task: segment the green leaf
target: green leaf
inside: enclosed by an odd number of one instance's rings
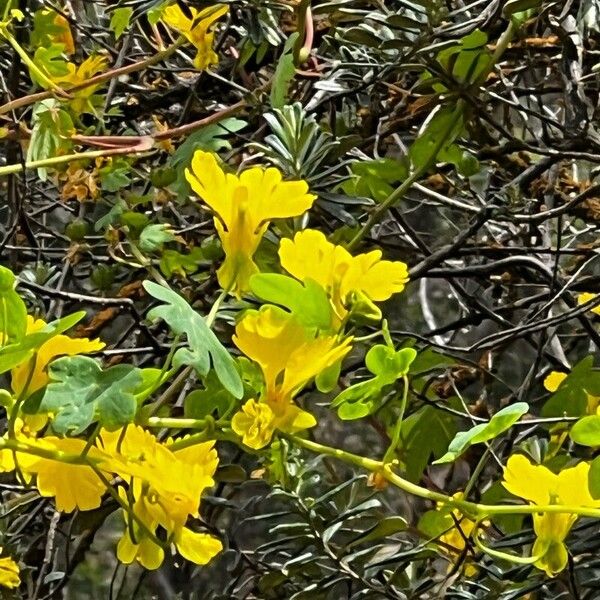
[[[142,383],[142,377],[138,368],[124,364],[115,366],[103,371],[97,361],[85,356],[68,356],[54,361],[49,368],[49,375],[52,381],[47,387],[40,405],[40,410],[53,413],[52,428],[60,435],[78,435],[96,421],[109,430],[113,430],[132,422],[135,416],[137,406],[134,394]]]
[[[224,389],[216,376],[211,371],[204,381],[204,389],[195,390],[188,394],[184,401],[184,413],[187,418],[201,419],[216,412],[217,418],[225,414],[235,401],[234,396]]]
[[[318,284],[309,278],[302,283],[286,275],[274,273],[261,273],[250,277],[250,289],[255,296],[264,301],[285,307],[299,319],[306,326],[325,330],[331,328],[332,314],[331,306],[326,291]]]
[[[115,159],[106,166],[98,170],[98,172],[102,189],[107,192],[116,192],[123,188],[128,186],[131,182],[129,175],[131,168],[128,162],[122,159]]]
[[[406,520],[400,516],[391,516],[386,518],[381,519],[378,523],[356,538],[348,545],[349,548],[361,544],[374,541],[382,538],[386,538],[399,532],[406,531],[408,524]]]
[[[159,224],[147,225],[140,234],[139,243],[140,249],[144,252],[154,252],[162,249],[163,244],[174,241],[178,238],[173,232],[169,224]]]
[[[331,406],[338,409],[338,416],[344,420],[352,420],[364,417],[376,411],[380,404],[382,398],[386,393],[386,388],[402,377],[408,374],[410,366],[417,355],[417,351],[409,347],[397,351],[385,345],[375,345],[370,349],[365,358],[366,367],[375,377],[351,386],[344,390],[332,401]]]
[[[25,335],[17,341],[0,349],[0,373],[4,373],[21,363],[29,359],[37,349],[41,347],[45,342],[69,329],[78,322],[85,316],[85,312],[81,311],[67,316],[59,320],[49,323],[39,331]]]
[[[143,285],[147,292],[155,298],[165,303],[149,311],[148,316],[149,320],[163,319],[175,334],[187,336],[189,349],[178,349],[174,356],[174,365],[186,364],[193,366],[201,376],[206,376],[210,370],[211,362],[219,379],[225,388],[236,398],[241,398],[243,394],[243,385],[234,360],[205,322],[202,316],[195,312],[185,299],[170,289],[146,280]]]
[[[201,263],[205,258],[201,247],[193,247],[188,254],[184,254],[172,249],[166,249],[162,251],[159,265],[162,273],[168,278],[176,274],[184,278],[189,274],[195,273],[198,269]]]
[[[288,39],[285,44],[283,53],[280,57],[273,76],[270,94],[270,100],[272,108],[282,108],[286,103],[288,96],[288,92],[296,71],[294,62],[293,49],[299,34],[295,31]]]
[[[47,47],[53,44],[57,36],[60,36],[65,30],[64,26],[56,23],[56,19],[60,16],[57,12],[51,9],[40,9],[35,11],[33,18],[33,29],[31,33],[30,42],[31,46],[35,48],[46,46]],[[60,44],[64,52],[64,44]]]
[[[350,168],[354,176],[352,179],[344,183],[342,187],[348,195],[371,198],[377,201],[383,201],[394,189],[392,185],[404,180],[408,175],[408,170],[406,164],[402,161],[385,158],[380,159],[363,161],[356,161],[352,163]]]
[[[128,28],[133,11],[132,7],[119,7],[114,10],[110,21],[109,28],[115,34],[115,38],[118,40]]]
[[[462,431],[457,434],[450,444],[447,452],[439,459],[432,464],[440,464],[454,461],[472,445],[485,442],[495,438],[512,427],[529,409],[529,405],[524,402],[518,402],[499,411],[491,418],[489,422],[480,424],[467,431]]]
[[[431,456],[438,457],[444,453],[456,431],[455,416],[427,405],[405,418],[402,424],[401,433],[401,444],[399,450],[399,456],[405,467],[405,475],[409,480],[414,482],[420,479],[424,470],[430,462]]]
[[[581,445],[595,447],[600,445],[600,415],[593,415],[589,416],[586,416],[577,421],[570,430],[570,436],[573,442]]]
[[[595,458],[590,465],[590,469],[588,475],[588,480],[589,490],[592,497],[596,499],[600,498],[600,456]]]
[[[32,120],[33,125],[31,137],[27,153],[27,162],[42,160],[64,154],[68,154],[72,148],[70,138],[75,130],[72,120],[68,113],[60,107],[59,103],[54,99],[46,99],[36,104],[33,111]],[[39,178],[44,182],[47,178],[48,169],[39,167],[37,171]]]
[[[409,148],[409,156],[414,169],[429,169],[438,159],[445,160],[439,155],[448,157],[448,149],[464,130],[464,120],[462,108],[454,106],[446,106],[439,109],[427,124],[424,130]]]
[[[503,17],[510,17],[518,13],[526,11],[539,7],[541,4],[541,0],[507,0],[504,5],[502,11]]]
[[[0,265],[0,346],[5,346],[14,342],[20,341],[26,334],[27,320],[27,312],[25,304],[15,289],[16,278],[10,270]]]
[[[329,393],[336,387],[340,376],[342,361],[338,361],[318,374],[315,379],[315,384],[318,390],[322,393]]]
[[[64,48],[64,44],[50,44],[52,45],[39,47],[35,50],[33,61],[37,67],[51,78],[57,79],[66,75],[69,73],[68,64],[63,55]],[[39,80],[35,72],[30,71],[30,75],[32,80],[41,87],[46,87],[46,82]]]

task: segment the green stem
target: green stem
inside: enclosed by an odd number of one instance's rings
[[[403,385],[403,390],[399,413],[394,428],[391,441],[383,459],[383,463],[387,464],[391,462],[393,458],[400,441],[401,429],[404,415],[407,403],[409,386],[407,375],[402,377]]]
[[[84,456],[77,454],[66,453],[58,450],[52,450],[48,448],[27,443],[16,439],[0,438],[0,450],[6,449],[16,452],[33,455],[42,458],[67,464],[82,465],[89,465],[91,460],[88,456]]]
[[[295,444],[318,454],[334,457],[382,476],[390,483],[408,494],[456,508],[469,517],[480,520],[496,515],[531,514],[551,513],[556,514],[571,514],[588,517],[600,518],[600,508],[556,504],[546,505],[491,505],[471,502],[452,497],[442,493],[432,491],[411,482],[393,472],[390,465],[385,463],[351,453],[340,449],[327,446],[292,435],[287,435]]]
[[[84,159],[91,159],[119,154],[134,153],[144,152],[133,148],[116,148],[118,149],[101,150],[84,152],[52,157],[34,161],[29,161],[22,164],[13,164],[0,166],[0,177],[21,172],[25,170],[47,167],[68,163],[72,161]]]
[[[177,418],[149,417],[142,422],[142,425],[152,428],[164,428],[187,429],[202,429],[206,428],[210,421],[206,419]]]

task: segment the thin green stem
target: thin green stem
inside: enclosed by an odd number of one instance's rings
[[[111,156],[119,154],[130,154],[146,152],[148,150],[138,150],[133,147],[131,148],[120,148],[104,150],[90,151],[46,158],[33,161],[28,161],[23,164],[19,163],[2,166],[0,166],[0,177],[8,175],[22,172],[26,170],[49,167],[62,164],[68,163],[75,160],[92,159],[102,157]]]
[[[8,30],[4,27],[0,27],[0,35],[6,39],[11,46],[17,53],[29,69],[31,73],[35,74],[38,80],[51,89],[62,96],[67,96],[68,94],[57,84],[44,73],[35,63]]]
[[[600,508],[558,504],[544,505],[491,505],[467,501],[452,497],[442,493],[432,491],[409,481],[392,471],[391,465],[378,461],[292,435],[286,435],[289,439],[299,446],[321,455],[331,456],[363,468],[371,472],[380,474],[390,483],[408,494],[456,508],[469,517],[481,520],[495,515],[532,514],[550,513],[557,514],[573,514],[587,517],[600,518]]]
[[[209,424],[209,419],[176,418],[156,417],[149,417],[142,422],[142,425],[152,428],[196,429],[205,429]]]
[[[391,462],[393,458],[400,441],[401,431],[403,419],[407,403],[408,396],[409,384],[407,376],[406,375],[402,377],[403,387],[402,397],[400,405],[400,409],[393,432],[391,441],[383,459],[383,463],[387,464]]]

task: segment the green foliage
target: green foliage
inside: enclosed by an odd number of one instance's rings
[[[464,112],[461,107],[448,105],[439,109],[427,123],[424,129],[409,149],[409,155],[413,169],[418,170],[427,170],[436,162],[447,162],[453,164],[462,175],[472,175],[478,171],[478,163],[469,153],[460,149],[454,142],[464,132],[465,122]]]
[[[250,284],[253,294],[265,302],[272,303],[286,308],[298,318],[306,327],[315,327],[326,331],[331,327],[333,314],[328,297],[324,289],[314,281],[309,279],[302,283],[286,275],[273,273],[262,273],[254,275],[251,279]]]
[[[388,387],[408,374],[411,365],[418,353],[412,348],[404,348],[397,351],[385,345],[375,345],[370,349],[365,358],[365,364],[367,368],[375,377],[369,379],[353,385],[341,392],[333,401],[331,406],[337,409],[339,418],[346,420],[350,420],[362,418],[374,412],[380,407],[384,397],[388,391]]]
[[[180,348],[175,353],[173,361],[175,365],[190,365],[201,375],[207,375],[212,365],[224,388],[237,398],[241,398],[243,391],[242,382],[233,359],[208,326],[203,318],[179,295],[169,289],[158,285],[150,281],[144,281],[144,287],[149,294],[164,303],[152,309],[148,314],[149,320],[163,319],[175,334],[187,336],[188,348]]]
[[[0,347],[0,364],[2,361],[2,355],[7,345],[16,342],[20,342],[25,335],[26,331],[26,317],[27,313],[25,304],[15,289],[16,280],[13,273],[7,268],[0,266]]]
[[[141,233],[139,239],[139,246],[142,251],[147,252],[155,252],[163,249],[164,244],[177,240],[177,237],[172,230],[171,226],[167,224],[153,224],[145,227]]]
[[[600,446],[600,415],[589,415],[581,418],[574,424],[570,431],[570,436],[573,442],[581,445],[595,447]]]
[[[447,452],[440,458],[433,463],[438,464],[453,462],[463,454],[470,446],[481,443],[487,442],[497,437],[512,427],[529,409],[529,405],[523,402],[519,402],[508,406],[499,411],[486,423],[482,423],[473,427],[469,430],[459,432],[455,437],[450,444]]]
[[[102,188],[105,192],[116,192],[130,184],[131,180],[129,175],[131,168],[128,162],[123,159],[112,159],[109,164],[99,169],[98,172]]]
[[[113,11],[110,22],[110,28],[113,32],[117,41],[122,36],[129,27],[130,21],[133,14],[133,9],[130,7],[119,7]]]
[[[399,454],[404,467],[403,472],[410,481],[418,481],[432,458],[439,458],[445,453],[456,432],[455,418],[450,414],[427,404],[407,417],[402,424],[401,435],[401,443]]]
[[[45,342],[71,328],[85,316],[85,312],[77,312],[48,324],[40,330],[25,335],[26,322],[23,310],[25,306],[19,306],[15,301],[14,313],[10,313],[10,326],[17,329],[17,335],[14,342],[0,348],[0,373],[4,373],[30,359],[33,355]]]
[[[70,116],[55,99],[46,99],[35,105],[32,117],[33,128],[27,154],[27,161],[38,161],[53,157],[70,152],[72,148],[70,137],[74,131],[73,121]],[[40,166],[37,171],[39,177],[43,182],[47,179],[48,169]]]
[[[261,152],[276,166],[290,177],[306,179],[313,185],[317,185],[319,181],[331,174],[332,169],[328,165],[328,160],[339,146],[340,142],[321,127],[312,114],[308,115],[300,103],[294,103],[264,114],[263,117],[272,132],[265,137],[263,142],[252,144],[256,149]]]
[[[284,47],[283,52],[278,61],[273,78],[270,95],[271,106],[275,109],[282,108],[286,103],[289,90],[295,74],[295,66],[294,62],[293,49],[298,37],[298,33],[294,33],[287,40]]]
[[[109,430],[113,430],[133,421],[137,407],[134,394],[143,382],[140,370],[130,365],[117,365],[103,371],[96,360],[83,356],[70,356],[56,360],[50,365],[49,374],[52,381],[47,387],[39,407],[40,411],[53,413],[52,427],[59,435],[78,435],[96,421]]]
[[[393,185],[404,180],[408,175],[408,171],[406,165],[401,161],[384,158],[382,159],[363,161],[356,161],[351,164],[352,178],[343,184],[344,191],[349,195],[362,196],[371,198],[377,201],[383,201],[391,194],[394,189]]]

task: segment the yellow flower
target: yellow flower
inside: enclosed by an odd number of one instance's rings
[[[105,344],[99,340],[90,340],[86,338],[71,338],[65,335],[57,335],[45,342],[38,350],[35,356],[33,366],[30,361],[26,361],[11,370],[11,381],[13,393],[17,396],[25,393],[28,397],[43,387],[50,381],[46,370],[49,363],[60,356],[70,356],[94,352],[103,349]],[[27,315],[27,333],[31,334],[42,330],[47,324],[41,319],[36,319]]]
[[[250,399],[243,405],[242,410],[236,413],[232,420],[232,430],[243,438],[243,443],[247,446],[253,448],[261,448],[266,446],[270,441],[274,432],[274,428],[275,416],[268,403],[264,402],[258,402],[254,399]]]
[[[534,465],[523,455],[514,455],[509,458],[505,468],[503,485],[512,494],[526,500],[535,505],[549,505],[553,504],[586,507],[600,507],[600,500],[593,499],[588,490],[588,481],[589,463],[582,462],[574,467],[564,469],[556,475],[543,465]],[[542,513],[533,515],[534,530],[537,538],[532,550],[532,555],[538,558],[534,565],[544,571],[551,577],[566,568],[568,558],[567,549],[564,542],[578,515],[567,513]]]
[[[91,510],[100,506],[102,497],[105,492],[105,485],[95,471],[88,465],[66,463],[59,460],[38,457],[26,467],[28,472],[37,474],[36,485],[41,496],[46,497],[54,497],[57,511],[70,512],[76,509],[83,510]],[[36,441],[36,445],[42,448],[72,455],[82,455],[87,445],[86,441],[73,438],[44,437]],[[100,461],[105,457],[94,447],[88,449],[86,456],[91,460]]]
[[[68,72],[64,75],[59,76],[52,78],[54,82],[66,91],[85,82],[103,70],[107,64],[107,58],[102,56],[97,55],[88,57],[84,62],[79,65],[69,62],[67,65]],[[90,98],[99,88],[102,83],[88,86],[69,93],[74,97],[69,102],[70,106],[74,113],[78,114],[87,113],[95,114],[95,110]]]
[[[232,420],[232,428],[239,435],[243,436],[244,443],[253,448],[262,448],[268,444],[275,429],[291,434],[311,427],[317,423],[311,414],[299,408],[293,401],[293,397],[311,380],[324,370],[340,361],[350,350],[351,338],[340,341],[336,335],[319,335],[316,331],[305,328],[292,314],[272,305],[266,305],[257,311],[248,311],[236,327],[236,333],[233,339],[237,347],[261,367],[265,383],[263,393],[258,401],[250,399]]]
[[[57,453],[57,459],[44,458],[28,452],[14,452],[9,449],[0,450],[0,472],[12,472],[17,466],[26,481],[30,481],[33,475],[36,475],[36,486],[42,497],[54,497],[57,510],[71,513],[75,508],[81,510],[90,510],[98,507],[105,490],[105,486],[97,474],[90,466],[83,464],[76,464],[60,461],[59,453],[75,456],[82,455],[87,443],[83,440],[72,438],[63,439],[55,437],[35,438],[36,431],[30,428],[24,420],[17,418],[15,425],[15,440],[43,450]],[[86,455],[91,460],[99,464],[106,458],[97,448],[89,448]],[[5,434],[2,439],[7,439],[9,434]]]
[[[10,557],[0,558],[0,586],[2,586],[11,589],[17,588],[20,584],[20,569],[17,563]],[[0,552],[2,552],[2,548],[0,546]]]
[[[578,295],[577,300],[579,305],[584,304],[592,300],[598,296],[594,293],[585,292]],[[600,315],[600,305],[599,305],[591,309],[591,312],[595,313]]]
[[[282,267],[293,276],[302,281],[312,279],[323,287],[329,294],[337,317],[340,321],[347,315],[351,304],[362,295],[375,302],[387,300],[394,294],[402,291],[409,280],[407,266],[404,262],[381,260],[382,252],[378,250],[353,256],[341,246],[329,242],[321,231],[307,229],[296,234],[293,240],[284,238],[280,243],[279,255]]]
[[[258,271],[253,256],[271,220],[301,215],[312,206],[316,196],[308,193],[308,185],[303,181],[283,182],[281,172],[274,168],[264,169],[257,167],[243,171],[240,176],[224,173],[213,154],[197,150],[192,160],[191,169],[186,169],[186,177],[193,190],[215,214],[214,223],[222,243],[226,258],[218,273],[219,283],[225,289],[230,289],[238,296],[249,289],[249,278]]]
[[[543,384],[546,390],[550,392],[556,392],[562,383],[568,376],[566,373],[556,371],[552,371],[544,380]],[[600,397],[587,394],[587,406],[586,413],[590,415],[596,414],[600,407]]]
[[[169,542],[174,544],[181,555],[197,564],[205,564],[221,551],[222,545],[219,540],[208,534],[194,532],[185,527],[188,517],[197,517],[201,496],[204,490],[214,484],[213,475],[218,464],[218,457],[212,441],[173,451],[166,444],[162,444],[151,434],[138,426],[128,426],[125,431],[110,432],[102,431],[98,444],[110,457],[109,467],[131,485],[126,499],[132,498],[131,509],[143,526],[125,514],[126,529],[117,549],[118,558],[127,565],[135,560],[148,569],[157,569],[162,562],[165,553],[149,534],[154,534],[159,526],[167,531]]]
[[[199,11],[190,5],[188,9],[192,15],[191,19],[187,17],[177,3],[164,9],[162,19],[168,26],[182,34],[196,48],[197,53],[194,59],[194,65],[197,69],[204,70],[218,63],[218,57],[212,48],[213,44],[214,32],[211,28],[216,21],[228,12],[228,6],[221,4],[217,4]]]

